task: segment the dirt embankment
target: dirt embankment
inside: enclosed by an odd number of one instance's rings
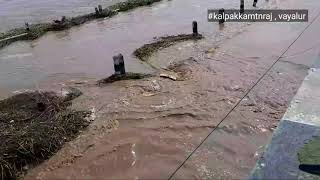
[[[161,37],[157,39],[152,43],[143,45],[143,46],[135,50],[133,53],[137,58],[143,61],[147,61],[147,57],[148,58],[154,53],[164,48],[170,47],[171,46],[177,43],[190,40],[199,40],[203,38],[205,38],[200,34],[178,34],[180,35],[172,36]]]
[[[98,85],[114,83],[115,82],[125,80],[135,80],[142,79],[154,76],[155,75],[149,74],[137,73],[127,72],[127,73],[122,75],[121,73],[120,75],[114,74],[109,77],[102,79],[98,81]]]
[[[90,124],[86,117],[91,114],[87,111],[77,111],[70,109],[71,102],[69,101],[81,94],[74,94],[70,96],[62,97],[53,92],[28,92],[16,95],[4,100],[0,101],[0,142],[2,143],[0,149],[0,179],[16,179],[29,169],[54,155],[64,144],[74,138],[84,129]]]

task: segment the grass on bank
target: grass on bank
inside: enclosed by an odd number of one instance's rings
[[[0,101],[0,140],[1,144],[0,149],[0,179],[4,180],[11,179],[17,179],[29,168],[38,164],[49,158],[57,152],[64,144],[77,136],[80,131],[86,128],[89,124],[85,117],[89,116],[89,112],[81,111],[76,111],[69,108],[71,102],[59,97],[54,92],[46,92],[42,93],[38,92],[31,92],[16,95],[4,100]]]

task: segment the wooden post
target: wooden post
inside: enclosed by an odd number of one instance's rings
[[[240,13],[244,13],[244,0],[240,0]]]
[[[30,31],[29,23],[26,22],[25,25],[27,31]]]
[[[253,7],[256,7],[258,0],[254,0],[253,5]]]
[[[197,21],[193,21],[192,23],[193,35],[196,36],[198,35],[198,26]]]
[[[218,12],[220,13],[218,14],[222,16],[225,11],[222,7],[221,10],[220,8]],[[221,19],[219,20],[219,24],[223,24],[225,21],[224,17],[223,19]]]
[[[100,14],[101,14],[103,10],[101,5],[98,5],[98,9]]]
[[[120,54],[118,55],[120,64],[120,70],[121,74],[126,74],[124,60],[124,58],[122,54]]]
[[[120,75],[121,74],[120,69],[120,64],[118,56],[113,56],[114,66],[115,73],[113,74],[118,75]]]
[[[118,55],[113,57],[114,65],[115,75],[122,75],[126,74],[125,69],[124,58],[122,54],[120,54]]]
[[[95,13],[98,17],[99,14],[99,11],[97,7],[95,7]]]
[[[66,16],[62,16],[61,22],[62,24],[66,22]]]

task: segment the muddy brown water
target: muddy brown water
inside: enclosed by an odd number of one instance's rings
[[[172,7],[186,9],[191,8],[196,15],[197,3],[176,0],[155,5],[120,15],[112,19],[90,23],[66,32],[69,35],[59,39],[56,33],[46,36],[32,43],[44,43],[42,51],[39,45],[34,47],[44,53],[43,57],[64,57],[65,50],[73,46],[84,51],[72,51],[77,60],[87,67],[77,66],[59,74],[46,73],[50,68],[38,75],[51,76],[52,79],[45,77],[35,81],[47,80],[51,87],[60,87],[59,83],[51,85],[52,82],[61,82],[75,86],[82,90],[84,95],[74,101],[74,108],[90,108],[94,112],[92,118],[95,119],[87,130],[76,139],[68,144],[48,161],[29,171],[24,179],[167,179],[188,155],[219,122],[248,89],[268,68],[272,63],[302,30],[305,24],[278,25],[266,24],[253,25],[243,24],[229,24],[221,30],[217,26],[199,19],[201,32],[206,36],[205,40],[197,42],[185,42],[163,50],[151,57],[150,62],[157,67],[164,67],[173,62],[181,62],[176,71],[184,75],[185,81],[174,81],[158,77],[154,77],[136,81],[124,81],[101,87],[95,86],[95,81],[90,79],[80,84],[74,81],[63,81],[63,79],[78,78],[82,80],[89,77],[100,77],[112,72],[111,58],[107,60],[100,60],[107,53],[116,53],[117,49],[107,45],[115,44],[120,47],[124,43],[107,43],[107,40],[99,39],[106,32],[113,32],[115,37],[129,39],[126,33],[133,33],[129,37],[136,40],[128,42],[124,52],[127,57],[130,71],[146,71],[147,64],[142,65],[131,56],[132,50],[156,36],[181,32],[190,32],[191,22],[195,17],[185,13],[189,19],[178,16],[176,20],[181,18],[181,25],[175,21],[175,26],[169,23],[171,18],[167,18],[173,12],[165,10]],[[294,62],[289,58],[276,66],[228,118],[219,126],[215,132],[173,178],[180,179],[243,179],[247,177],[285,110],[308,70],[308,66]],[[90,56],[84,50],[101,54],[96,58],[89,58],[98,65],[88,63],[84,57]],[[18,43],[6,48],[5,52],[18,50],[18,44],[23,51],[27,43]],[[121,24],[128,24],[135,19],[142,27],[131,24],[130,28],[122,29]],[[291,53],[305,49],[306,43],[301,42]],[[62,71],[69,63],[62,65],[57,61],[57,69]],[[166,19],[154,22],[158,14]],[[153,27],[159,33],[155,34],[149,32]],[[199,17],[206,12],[199,8]],[[54,48],[60,48],[60,55]],[[29,56],[23,54],[22,59]],[[74,70],[73,75],[67,73]],[[109,41],[114,37],[110,34]],[[75,45],[76,41],[83,42]],[[39,58],[35,64],[41,62]],[[89,39],[84,42],[80,39]],[[70,47],[64,45],[69,43]],[[44,47],[55,47],[50,49]],[[117,27],[112,31],[113,26]],[[50,53],[53,48],[54,53]]]
[[[156,4],[150,7],[145,7],[125,13],[120,14],[112,18],[88,23],[82,26],[73,28],[63,32],[51,33],[37,40],[29,42],[18,42],[0,50],[0,90],[5,94],[9,94],[13,91],[30,88],[38,88],[39,82],[48,81],[60,83],[66,80],[75,79],[80,79],[84,77],[95,78],[103,78],[113,73],[112,56],[121,52],[125,57],[127,70],[135,72],[153,72],[152,68],[140,62],[132,56],[132,52],[137,48],[148,42],[152,41],[154,37],[184,33],[191,33],[191,22],[196,19],[199,23],[199,31],[209,38],[213,40],[219,39],[218,25],[206,22],[206,18],[207,8],[219,8],[224,7],[237,8],[238,3],[234,1],[223,1],[219,0],[213,1],[204,0],[200,1],[192,0],[176,0],[174,1],[165,1]],[[236,28],[230,31],[237,31],[237,26]],[[227,29],[225,34],[228,34]]]
[[[306,24],[296,24],[276,26],[272,24],[260,24],[249,26],[239,26],[235,32],[233,26],[225,26],[226,34],[221,34],[223,41],[217,49],[210,38],[196,43],[192,42],[185,42],[163,50],[153,56],[150,61],[158,67],[165,67],[172,62],[183,61],[175,71],[184,73],[185,81],[174,81],[157,77],[136,81],[124,81],[105,86],[99,87],[89,83],[76,86],[84,92],[84,96],[77,99],[74,104],[75,108],[92,107],[96,120],[91,124],[90,128],[74,141],[70,143],[55,156],[45,163],[29,172],[25,179],[162,179],[167,179],[188,155],[219,122],[248,89],[268,68],[299,34]],[[214,134],[175,175],[173,179],[243,179],[248,176],[256,161],[260,156],[263,149],[307,72],[309,66],[294,61],[294,57],[278,63],[240,105],[217,129]],[[292,53],[305,49],[306,43],[298,41]],[[308,59],[315,56],[313,51]]]

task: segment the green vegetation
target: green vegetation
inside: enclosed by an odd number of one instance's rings
[[[318,165],[320,164],[320,137],[316,137],[312,139],[306,144],[304,146],[299,152],[298,154],[298,158],[301,164],[305,164]]]

